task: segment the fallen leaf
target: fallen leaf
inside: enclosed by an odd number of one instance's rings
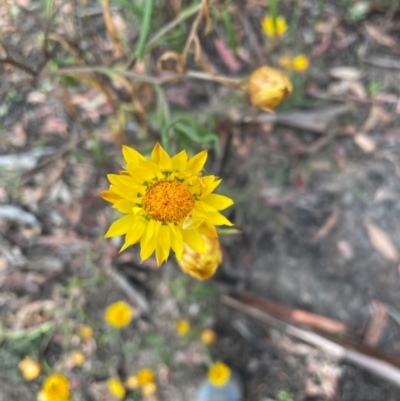
[[[366,153],[370,153],[376,150],[376,145],[374,141],[364,133],[360,133],[354,136],[354,141],[356,145],[360,148]]]
[[[366,220],[364,221],[364,225],[367,231],[371,243],[375,249],[377,251],[388,261],[398,261],[398,254],[397,250],[389,236],[374,224]]]
[[[393,47],[397,44],[396,43],[394,39],[388,35],[382,32],[375,26],[369,23],[365,23],[365,28],[369,36],[380,45],[388,47]]]
[[[235,58],[229,46],[223,41],[219,38],[214,39],[214,43],[216,50],[224,64],[228,67],[231,71],[236,72],[240,69],[240,64]]]
[[[346,260],[350,260],[353,258],[354,254],[353,250],[349,242],[344,240],[339,240],[336,245],[337,245],[337,248],[340,253]]]
[[[58,134],[63,137],[67,137],[68,131],[68,126],[66,122],[56,117],[52,116],[48,118],[47,118],[42,126],[41,131],[44,134]]]
[[[367,345],[375,347],[378,343],[384,331],[387,319],[387,306],[379,301],[373,300],[372,305],[373,314],[371,319],[368,325],[365,333],[363,342]]]
[[[363,76],[364,74],[360,70],[353,67],[341,66],[337,67],[334,67],[329,70],[329,74],[333,77],[337,79],[348,81],[353,81],[360,80]]]
[[[320,228],[314,236],[313,239],[315,242],[320,240],[327,236],[332,230],[336,224],[338,220],[339,216],[339,210],[335,207],[329,217],[328,217]]]

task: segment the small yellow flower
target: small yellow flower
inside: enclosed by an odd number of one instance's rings
[[[129,389],[130,390],[134,390],[140,387],[138,375],[131,375],[126,379],[125,383],[125,387]]]
[[[290,95],[293,89],[292,85],[288,77],[281,71],[268,66],[264,66],[255,70],[248,79],[243,81],[243,87],[248,90],[251,102],[256,106],[262,109],[273,113],[275,107],[279,105],[288,95]]]
[[[217,387],[221,387],[225,385],[229,380],[230,379],[231,371],[229,367],[225,364],[221,362],[216,362],[216,363],[212,365],[208,372],[208,380],[213,386]]]
[[[132,309],[127,303],[122,301],[118,301],[108,306],[105,311],[105,319],[106,323],[113,327],[118,328],[123,328],[127,326],[131,322],[132,318]]]
[[[171,158],[158,142],[154,147],[149,161],[133,148],[123,146],[123,154],[126,164],[126,171],[122,171],[119,175],[109,174],[108,178],[111,183],[110,189],[101,193],[101,197],[107,201],[112,203],[114,208],[126,215],[111,225],[105,237],[111,237],[125,235],[125,242],[120,251],[134,244],[140,242],[142,262],[155,253],[158,265],[167,260],[172,249],[179,261],[182,257],[183,247],[185,243],[198,253],[204,253],[204,242],[201,234],[217,238],[216,226],[233,224],[219,212],[234,204],[230,198],[212,193],[221,181],[215,175],[202,176],[201,172],[207,159],[207,151],[203,151],[190,158],[184,150]]]
[[[126,391],[124,387],[119,378],[110,378],[107,382],[107,386],[109,391],[111,395],[118,399],[122,399],[126,396]]]
[[[304,54],[300,54],[293,59],[293,69],[297,71],[305,71],[309,66],[309,59]]]
[[[30,381],[35,379],[40,375],[41,371],[41,367],[39,363],[33,359],[27,356],[19,362],[18,367],[21,373],[21,374],[26,381]]]
[[[178,335],[183,337],[187,335],[190,329],[190,325],[189,321],[185,319],[180,319],[176,324],[175,330]]]
[[[262,23],[262,27],[264,32],[268,37],[273,38],[277,38],[282,37],[287,30],[288,29],[285,18],[282,16],[278,16],[276,19],[275,24],[273,17],[269,15],[268,15],[263,19]]]
[[[69,401],[70,386],[68,380],[65,376],[58,374],[53,374],[46,378],[42,386],[42,390],[39,393],[37,397],[38,401]]]
[[[143,386],[141,390],[142,395],[144,398],[153,396],[154,395],[157,393],[157,385],[153,382],[151,383],[149,383]]]
[[[209,329],[206,329],[202,331],[201,336],[201,342],[206,345],[210,345],[214,343],[215,342],[217,337],[215,332],[213,330]]]
[[[145,368],[138,371],[137,375],[139,386],[143,386],[150,383],[154,382],[154,375],[152,370],[148,368]]]
[[[186,273],[200,280],[204,280],[209,278],[214,275],[218,267],[222,261],[222,254],[220,244],[218,238],[203,236],[204,246],[204,254],[201,254],[194,251],[189,247],[185,245],[182,258],[178,263],[182,270]]]
[[[70,364],[72,368],[75,367],[81,367],[84,363],[86,359],[86,358],[83,352],[79,350],[73,350],[69,356]]]
[[[87,340],[93,337],[93,330],[91,326],[87,325],[81,325],[78,329],[78,334],[83,340]]]

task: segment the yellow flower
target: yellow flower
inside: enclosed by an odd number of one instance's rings
[[[53,374],[46,378],[42,386],[42,390],[39,393],[37,399],[39,401],[69,401],[69,396],[70,388],[69,383],[66,377],[62,375],[58,374]]]
[[[216,363],[212,365],[208,372],[208,379],[211,384],[216,387],[221,387],[225,385],[229,380],[230,379],[231,371],[229,367],[225,364],[221,362],[216,362]]]
[[[78,334],[82,339],[87,340],[93,337],[93,328],[88,325],[81,325],[78,329]]]
[[[303,54],[301,54],[297,56],[293,58],[292,58],[285,56],[283,56],[279,57],[278,62],[279,66],[286,69],[290,69],[298,71],[305,71],[309,66],[309,59]]]
[[[123,146],[123,155],[126,162],[126,170],[117,175],[111,174],[107,176],[111,184],[110,189],[100,194],[104,199],[112,203],[114,208],[126,215],[111,225],[105,237],[119,236],[125,234],[125,242],[120,251],[140,241],[141,251],[141,259],[146,260],[155,252],[158,265],[167,260],[171,249],[175,252],[177,259],[181,260],[184,242],[198,253],[204,253],[204,243],[201,234],[217,238],[216,225],[232,225],[227,218],[218,212],[234,204],[230,198],[212,193],[222,180],[212,175],[206,176],[200,175],[207,158],[207,151],[202,151],[190,159],[184,150],[171,158],[158,142],[154,147],[149,161],[133,148]]]
[[[73,350],[69,356],[70,364],[72,368],[75,367],[79,367],[83,365],[86,359],[84,354],[82,351],[78,350]]]
[[[153,383],[149,383],[143,386],[141,390],[142,396],[145,397],[143,398],[150,397],[156,394],[157,390],[157,386],[156,384],[152,382]]]
[[[138,375],[131,375],[126,379],[125,383],[125,387],[129,389],[130,390],[134,390],[140,387]]]
[[[21,373],[21,374],[25,380],[30,381],[35,379],[40,375],[41,371],[41,367],[39,363],[33,359],[27,356],[19,362],[18,367]]]
[[[215,342],[217,337],[215,332],[213,330],[209,329],[204,329],[201,334],[201,342],[206,345],[210,345],[214,343]]]
[[[178,263],[184,272],[200,280],[204,280],[209,278],[214,275],[218,267],[222,261],[222,254],[220,244],[218,238],[203,236],[204,246],[204,254],[201,254],[194,251],[186,245],[184,247],[182,259]]]
[[[277,106],[292,92],[293,88],[289,78],[281,71],[268,66],[264,66],[255,70],[248,79],[243,82],[244,88],[248,90],[251,101],[254,105],[262,109],[270,112],[274,112],[274,108]]]
[[[262,27],[264,32],[268,37],[273,38],[277,38],[283,36],[285,32],[286,32],[288,27],[287,26],[285,18],[282,16],[278,16],[274,24],[274,20],[272,16],[267,15],[263,20],[262,23]]]
[[[303,71],[309,68],[309,59],[304,54],[300,54],[293,59],[293,69],[297,71]]]
[[[176,324],[175,330],[176,332],[179,336],[183,336],[187,335],[190,329],[190,325],[189,321],[185,319],[180,319]]]
[[[132,318],[132,309],[127,303],[122,301],[118,301],[108,306],[105,311],[105,319],[106,323],[113,327],[120,328],[126,327],[131,322]]]
[[[138,381],[139,386],[143,386],[147,384],[152,383],[154,380],[154,375],[152,370],[147,368],[146,368],[139,370],[137,375]]]
[[[107,382],[108,389],[111,395],[118,399],[122,399],[126,396],[126,391],[124,387],[119,378],[110,378]]]

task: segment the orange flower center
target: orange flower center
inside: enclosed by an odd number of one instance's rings
[[[155,220],[167,223],[178,222],[186,218],[193,208],[196,200],[187,187],[178,181],[167,180],[163,180],[155,183],[148,188],[143,199],[143,209]]]

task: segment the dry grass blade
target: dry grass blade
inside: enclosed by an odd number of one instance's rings
[[[383,257],[389,261],[393,261],[394,262],[398,260],[398,253],[393,243],[386,233],[382,231],[382,230],[372,223],[366,220],[363,225],[366,227],[369,238],[373,246]]]
[[[383,333],[386,324],[388,312],[386,305],[378,301],[374,300],[372,303],[373,310],[373,314],[371,319],[366,330],[364,338],[364,343],[370,346],[376,346],[378,343]]]
[[[118,33],[111,15],[109,4],[109,0],[101,0],[101,4],[103,12],[103,16],[107,30],[109,34],[113,44],[114,50],[114,55],[117,59],[118,58],[122,56],[122,47],[120,39]]]
[[[368,34],[374,41],[383,46],[388,47],[394,47],[396,44],[395,40],[391,37],[383,33],[375,26],[369,23],[365,23],[365,28]]]

